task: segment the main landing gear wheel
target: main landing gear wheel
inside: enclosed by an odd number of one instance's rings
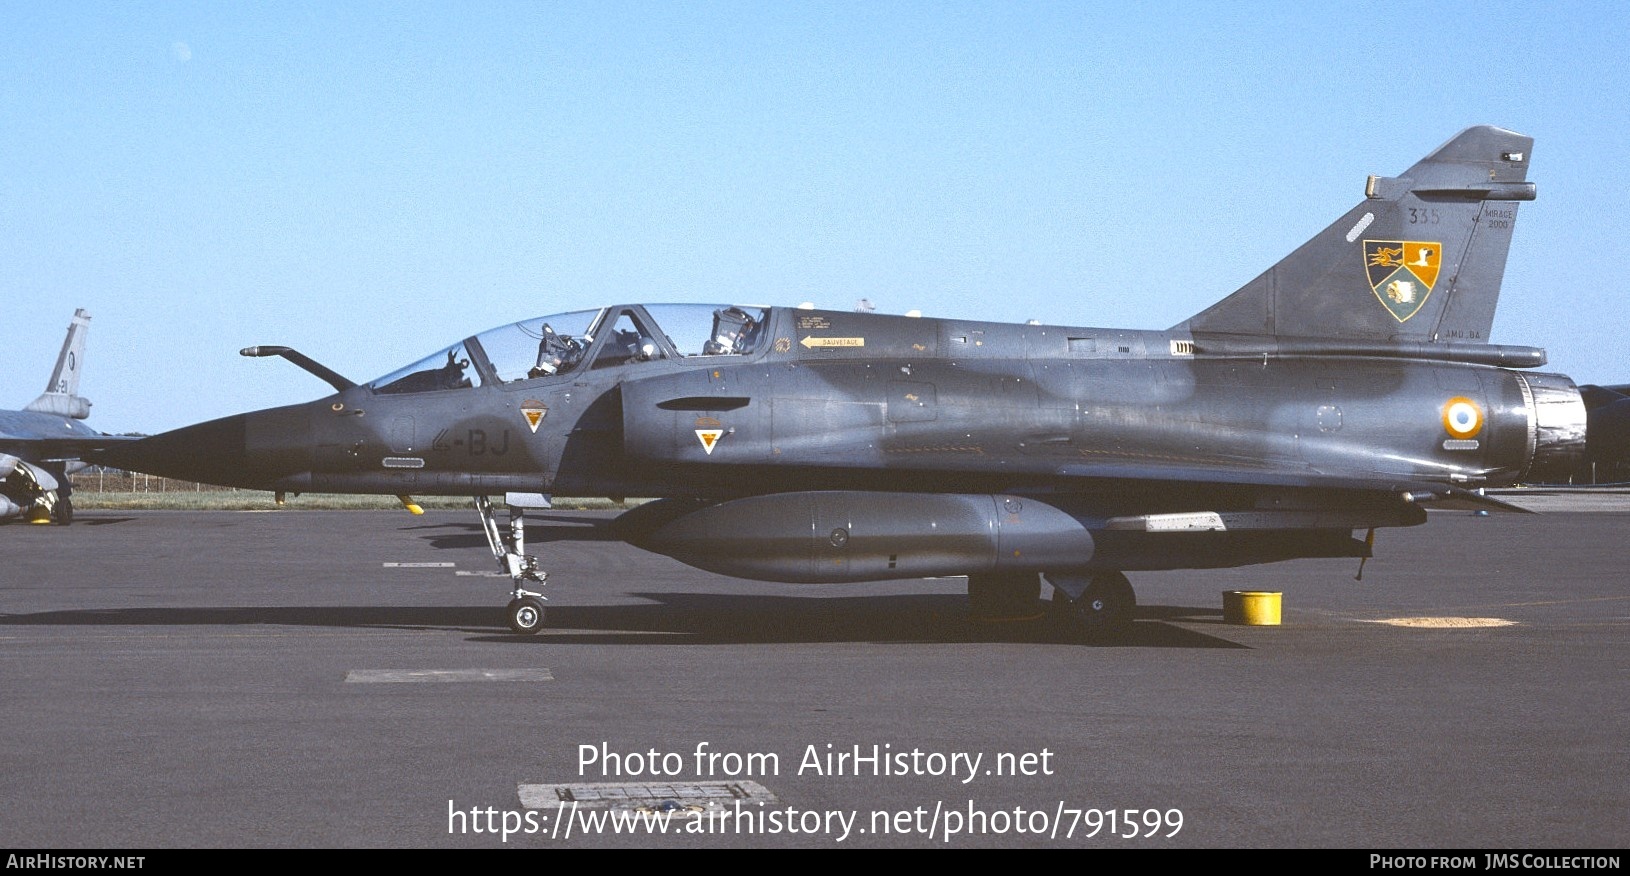
[[[71,500],[67,495],[61,495],[52,510],[52,522],[58,525],[67,525],[71,523],[73,518],[73,508]]]
[[[544,627],[545,609],[542,601],[538,597],[527,596],[514,599],[509,603],[507,611],[509,626],[513,632],[524,635],[536,634]]]
[[[1117,571],[1095,573],[1088,578],[1083,588],[1079,579],[1063,576],[1049,576],[1049,581],[1054,583],[1053,607],[1055,614],[1089,637],[1105,637],[1124,633],[1130,629],[1136,605],[1135,592],[1125,575]],[[1078,588],[1079,596],[1072,598],[1068,592]]]

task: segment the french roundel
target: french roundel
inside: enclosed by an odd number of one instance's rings
[[[1483,412],[1476,402],[1466,397],[1456,397],[1448,400],[1442,410],[1443,425],[1448,434],[1455,439],[1467,439],[1475,437],[1482,429],[1484,418]]]

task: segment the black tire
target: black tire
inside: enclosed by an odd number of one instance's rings
[[[60,496],[53,509],[52,522],[57,525],[67,525],[71,523],[73,518],[73,509],[71,498],[67,496]]]
[[[545,609],[542,601],[535,597],[528,596],[515,599],[510,602],[507,609],[508,623],[513,632],[523,635],[532,635],[541,631],[545,624]]]
[[[1094,574],[1079,598],[1072,600],[1061,590],[1055,589],[1053,598],[1055,611],[1082,632],[1092,637],[1110,636],[1126,632],[1131,626],[1136,606],[1135,592],[1126,576],[1119,572],[1102,572]]]

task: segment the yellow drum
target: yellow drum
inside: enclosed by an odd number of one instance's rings
[[[1281,592],[1249,591],[1224,591],[1224,619],[1226,623],[1245,625],[1279,625],[1281,621]]]

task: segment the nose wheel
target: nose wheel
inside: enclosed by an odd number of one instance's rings
[[[474,501],[492,552],[501,572],[508,575],[513,585],[510,602],[506,611],[508,625],[513,632],[523,635],[537,634],[545,627],[544,594],[528,587],[541,587],[546,581],[548,574],[538,568],[538,558],[525,554],[524,509],[511,505],[509,509],[510,518],[507,537],[498,526],[491,501],[487,496],[477,496]]]
[[[513,632],[523,635],[535,634],[543,628],[545,620],[545,608],[540,597],[532,596],[525,596],[511,600],[507,609],[509,627]]]

